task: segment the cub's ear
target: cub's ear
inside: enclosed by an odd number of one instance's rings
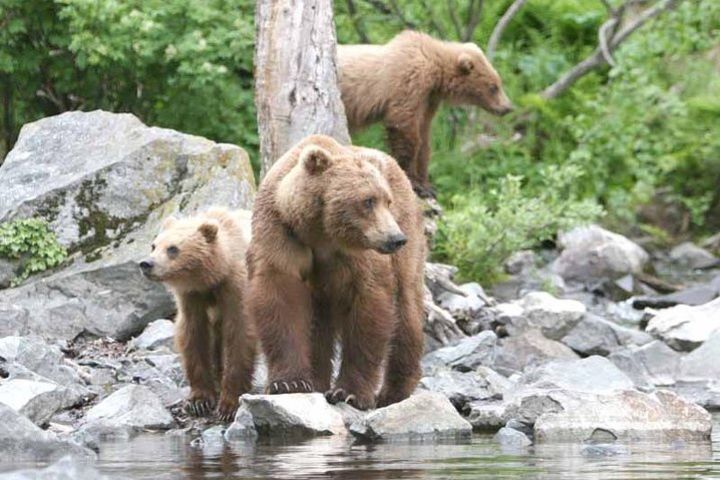
[[[461,53],[458,58],[458,69],[461,74],[466,75],[472,72],[474,67],[472,59],[470,55],[466,53]]]
[[[324,172],[330,166],[332,161],[331,154],[324,149],[316,145],[309,145],[304,147],[300,154],[300,161],[304,166],[304,167],[309,174],[314,175]]]
[[[164,230],[170,228],[177,220],[174,216],[170,216],[166,218],[162,222],[161,226],[161,230]]]
[[[206,220],[199,228],[200,232],[208,243],[212,243],[216,240],[219,227],[219,223],[214,220]]]

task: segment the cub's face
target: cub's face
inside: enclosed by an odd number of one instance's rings
[[[306,181],[313,182],[320,188],[322,200],[319,204],[322,209],[321,218],[325,235],[340,247],[347,249],[371,249],[384,254],[391,254],[398,250],[407,242],[407,238],[400,228],[391,210],[393,199],[392,193],[387,181],[376,165],[376,159],[366,158],[362,154],[353,153],[341,156],[333,156],[325,150],[316,146],[308,146],[301,152],[298,167],[303,168]]]
[[[159,234],[152,243],[150,255],[141,261],[139,265],[142,274],[150,280],[163,282],[167,284],[180,286],[187,282],[196,282],[203,278],[203,271],[208,268],[208,261],[215,256],[215,246],[219,225],[216,221],[192,218],[179,220],[171,217],[166,219]]]
[[[454,73],[448,86],[451,102],[459,104],[470,104],[477,105],[488,111],[497,115],[503,115],[512,111],[512,104],[503,89],[501,78],[480,49],[473,43],[463,44],[463,51],[458,55]]]

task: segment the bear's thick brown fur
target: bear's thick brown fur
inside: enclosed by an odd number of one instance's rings
[[[208,415],[217,404],[216,412],[221,421],[231,420],[237,408],[239,395],[251,390],[257,338],[254,327],[245,314],[244,305],[247,283],[246,254],[250,236],[250,213],[214,208],[204,213],[185,219],[168,218],[153,243],[151,256],[139,263],[143,274],[151,280],[163,282],[173,294],[177,305],[175,348],[181,353],[185,372],[191,388],[187,406],[190,413],[196,415]]]
[[[376,122],[383,121],[386,128],[391,153],[408,175],[417,193],[424,197],[433,195],[428,176],[428,165],[430,157],[430,132],[432,120],[441,102],[446,100],[454,104],[478,105],[493,113],[501,115],[510,112],[512,105],[502,88],[502,80],[478,46],[472,43],[444,42],[418,32],[405,31],[384,45],[338,45],[338,65],[340,89],[350,129],[355,131]]]
[[[325,391],[329,402],[345,401],[363,409],[398,402],[413,393],[420,375],[419,361],[423,350],[423,274],[425,251],[422,214],[409,181],[394,159],[376,150],[342,146],[330,137],[316,135],[306,138],[277,161],[260,186],[253,210],[253,237],[248,254],[249,284],[248,310],[258,330],[269,368],[267,393]],[[332,363],[336,337],[342,345],[342,360],[338,377],[331,388]],[[385,363],[384,384],[376,397]]]

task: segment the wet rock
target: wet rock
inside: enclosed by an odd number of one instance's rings
[[[318,393],[308,394],[254,395],[246,394],[241,397],[239,409],[236,415],[243,419],[249,414],[258,433],[263,436],[315,436],[338,435],[347,433],[343,417],[339,411],[327,402],[322,394]]]
[[[11,379],[0,384],[0,402],[12,408],[19,413],[26,416],[37,425],[43,425],[57,412],[82,402],[82,396],[77,393],[56,384],[48,382],[23,379]]]
[[[648,333],[660,338],[673,348],[682,351],[690,351],[696,348],[709,338],[712,333],[720,329],[720,298],[699,306],[689,306],[681,305],[661,310],[649,321],[646,329]]]
[[[434,439],[447,437],[468,436],[472,430],[471,424],[460,416],[447,398],[440,394],[428,392],[419,392],[400,402],[368,413],[363,419],[353,424],[350,428],[351,433],[360,439],[371,441],[416,440]]]
[[[720,265],[720,260],[706,250],[690,242],[685,242],[671,249],[669,255],[671,260],[676,264],[683,267],[691,269],[702,269],[714,267]]]
[[[506,403],[497,401],[478,401],[472,402],[465,405],[463,412],[467,419],[475,430],[496,430],[507,423],[509,416]]]
[[[606,356],[619,347],[632,344],[643,345],[652,341],[653,337],[646,333],[638,330],[624,327],[593,314],[588,314],[562,338],[561,342],[582,355],[599,355]]]
[[[524,331],[521,335],[503,338],[498,348],[495,362],[493,366],[498,372],[507,375],[523,370],[528,367],[543,363],[553,359],[573,359],[580,358],[570,348],[557,341],[546,339],[538,329]]]
[[[95,453],[69,440],[61,440],[55,434],[42,430],[28,419],[14,410],[10,407],[0,403],[0,454],[5,462],[40,461],[53,461],[68,455],[86,459],[95,459]]]
[[[532,441],[522,432],[508,427],[503,427],[494,435],[493,440],[504,447],[509,447],[520,448],[532,445]]]
[[[169,429],[175,424],[170,413],[163,405],[161,399],[148,388],[140,385],[128,385],[115,392],[90,409],[85,415],[82,428],[87,431],[99,437],[112,437],[127,438],[132,434],[144,429],[157,430]]]
[[[608,358],[621,370],[630,377],[638,388],[648,389],[654,386],[668,386],[674,384],[677,376],[680,362],[680,355],[661,341],[656,340],[642,346],[634,346],[613,352]]]
[[[680,359],[679,366],[678,378],[683,381],[687,382],[708,381],[720,381],[720,330],[716,330],[701,346]]]
[[[237,411],[233,422],[227,429],[224,434],[224,439],[230,442],[252,440],[256,439],[258,436],[257,428],[256,430],[253,416],[248,409],[243,408]]]
[[[489,391],[489,385],[481,375],[476,372],[461,372],[453,370],[440,370],[435,372],[432,376],[422,378],[419,385],[424,389],[441,394],[448,398],[455,407],[460,410],[470,401],[493,398],[494,394]]]
[[[712,425],[710,414],[702,408],[691,403],[668,391],[658,391],[653,394],[647,394],[632,390],[627,390],[611,395],[599,395],[595,396],[571,394],[563,396],[561,410],[539,416],[534,427],[536,442],[581,442],[592,439],[598,430],[605,432],[618,441],[650,441],[671,442],[679,440],[705,441],[709,439]]]
[[[175,328],[174,323],[169,320],[162,319],[151,322],[139,336],[131,340],[130,347],[135,349],[154,350],[163,347],[172,348]]]
[[[624,445],[612,443],[601,443],[597,444],[592,444],[584,445],[581,450],[581,454],[585,457],[609,457],[621,455],[626,455],[630,452]]]
[[[424,371],[429,372],[437,368],[442,368],[447,366],[459,371],[464,372],[471,371],[482,365],[492,365],[495,358],[495,350],[497,339],[495,333],[488,331],[484,331],[474,336],[463,339],[455,345],[441,348],[428,354],[423,358],[422,363]]]
[[[66,456],[44,468],[19,470],[8,473],[0,474],[0,480],[75,480],[79,479],[86,480],[105,480],[109,477],[100,474],[92,465],[85,461],[79,461],[71,456]]]
[[[72,339],[82,332],[124,340],[141,331],[149,322],[173,313],[173,302],[162,286],[142,278],[135,263],[144,255],[163,218],[174,212],[191,212],[215,204],[249,208],[254,192],[254,181],[247,155],[242,149],[165,129],[147,127],[132,115],[96,112],[70,112],[24,125],[16,144],[0,169],[0,185],[8,186],[0,191],[0,222],[32,217],[44,218],[71,255],[69,262],[61,271],[39,279],[33,279],[21,286],[0,291],[0,311],[12,305],[18,309],[13,322],[0,324],[0,335],[22,335],[33,332],[47,338]]]
[[[587,308],[579,301],[558,299],[545,292],[532,292],[527,294],[516,303],[523,309],[523,314],[519,316],[514,316],[511,321],[506,327],[509,335],[517,335],[524,330],[539,328],[544,336],[552,340],[559,340],[571,330],[585,315]]]
[[[558,243],[562,250],[562,254],[554,261],[553,270],[566,280],[587,281],[608,278],[618,278],[628,274],[640,272],[649,258],[647,252],[639,246],[622,235],[607,231],[596,225],[584,227],[578,227],[568,232],[560,234]]]
[[[29,337],[9,336],[0,339],[0,363],[6,362],[6,368],[10,368],[10,364],[19,365],[35,373],[40,376],[66,386],[71,383],[78,383],[82,381],[77,371],[64,363],[64,355],[56,345],[49,345],[37,337]]]

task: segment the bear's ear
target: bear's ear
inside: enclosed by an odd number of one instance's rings
[[[458,58],[458,69],[462,75],[466,75],[472,72],[474,67],[473,63],[472,58],[469,54],[465,53],[461,53]]]
[[[199,228],[199,230],[208,243],[211,243],[215,241],[219,229],[219,225],[217,221],[213,220],[206,220]]]
[[[316,145],[308,145],[300,152],[300,160],[307,172],[313,175],[319,174],[325,171],[330,165],[332,160],[329,152],[322,148]]]
[[[177,220],[174,216],[170,216],[165,219],[164,220],[161,225],[161,230],[164,230],[170,228]]]

